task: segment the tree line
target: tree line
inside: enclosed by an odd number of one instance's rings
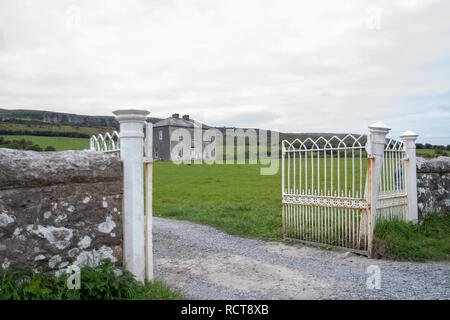
[[[421,143],[417,143],[416,145],[416,149],[430,149],[441,150],[445,150],[450,151],[450,145],[445,145],[447,146],[441,145],[434,145],[427,143],[423,144]]]

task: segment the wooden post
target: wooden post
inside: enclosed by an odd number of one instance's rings
[[[373,241],[372,222],[372,203],[373,203],[372,199],[373,195],[371,191],[372,191],[372,179],[374,172],[373,167],[374,169],[374,161],[373,157],[369,154],[367,161],[368,161],[367,172],[368,172],[367,179],[367,197],[368,207],[366,213],[366,220],[364,224],[365,237],[367,240],[367,249],[371,257],[372,254]],[[376,201],[375,204],[376,206]]]
[[[153,256],[152,233],[152,171],[153,159],[152,155],[153,149],[152,145],[153,135],[153,126],[151,122],[147,122],[146,129],[145,154],[144,163],[145,161],[146,171],[145,181],[146,189],[146,201],[145,224],[145,268],[146,280],[150,281],[154,278],[153,269]]]

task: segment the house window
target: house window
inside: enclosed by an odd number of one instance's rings
[[[161,129],[159,132],[159,140],[163,140],[163,133]]]
[[[159,148],[155,147],[155,152],[154,150],[155,156],[156,159],[158,156],[158,149]]]
[[[191,131],[191,139],[194,140],[195,140],[194,137],[194,131]]]
[[[196,150],[193,148],[191,148],[191,156],[194,157],[196,156]]]
[[[183,150],[181,147],[178,152],[178,156],[181,158],[183,155]]]
[[[179,141],[183,141],[183,136],[181,133],[179,136]]]

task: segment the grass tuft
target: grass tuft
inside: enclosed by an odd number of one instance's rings
[[[436,213],[428,216],[422,221],[415,225],[396,219],[381,221],[377,223],[374,236],[374,256],[397,260],[417,261],[438,260],[450,261],[450,216]]]

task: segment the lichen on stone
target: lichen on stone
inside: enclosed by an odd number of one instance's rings
[[[14,223],[15,220],[13,216],[8,215],[7,212],[1,212],[0,215],[0,227],[3,227],[8,225],[9,224]]]
[[[116,225],[114,221],[113,221],[111,216],[108,216],[106,219],[106,221],[100,224],[99,223],[98,230],[101,232],[105,233],[109,233],[114,229]]]

